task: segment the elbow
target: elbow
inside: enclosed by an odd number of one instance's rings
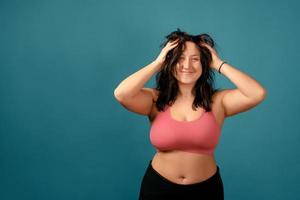
[[[116,98],[119,94],[116,88],[114,91],[114,95]]]
[[[114,96],[116,100],[120,102],[122,100],[122,96],[120,92],[116,89],[114,91]]]
[[[260,102],[264,100],[266,98],[267,94],[267,90],[264,88],[262,88],[258,91],[256,99]]]

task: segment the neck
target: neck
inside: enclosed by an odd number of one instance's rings
[[[192,88],[194,88],[190,85],[186,85],[182,84],[184,85],[179,85],[179,89],[178,96],[180,99],[187,100],[192,100],[194,99],[194,95],[192,93]]]

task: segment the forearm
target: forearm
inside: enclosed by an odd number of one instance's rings
[[[221,68],[220,72],[232,82],[243,94],[249,98],[258,99],[256,98],[261,98],[265,95],[266,91],[266,89],[262,86],[254,79],[245,73],[235,68],[226,62]]]
[[[132,74],[121,82],[117,87],[114,92],[115,96],[117,96],[121,98],[133,97],[139,93],[139,92],[150,79],[160,68],[162,64],[162,63],[155,60],[153,62],[134,73]]]

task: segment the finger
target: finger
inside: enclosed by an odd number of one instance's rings
[[[205,43],[201,45],[209,49],[210,51],[212,49],[211,46]]]
[[[177,42],[176,44],[173,44],[169,46],[169,49],[172,49],[178,46]]]
[[[173,41],[171,45],[175,45],[179,44],[179,40],[175,40],[177,41]]]
[[[175,46],[179,44],[179,42],[174,42],[176,43],[172,43],[171,46]]]
[[[202,45],[208,47],[206,46],[210,46],[208,44],[204,43],[199,43]]]
[[[179,42],[179,38],[177,38],[177,39],[173,41],[169,41],[166,46],[171,47],[173,47],[179,44],[178,40]]]
[[[172,44],[177,43],[179,40],[179,38],[178,38],[173,41],[171,41]]]
[[[169,42],[168,47],[173,47],[179,44],[180,43],[170,43]]]

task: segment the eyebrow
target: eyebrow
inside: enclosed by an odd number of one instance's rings
[[[199,56],[199,57],[201,56],[197,54],[194,54],[190,56]],[[181,55],[186,56],[184,54]]]

